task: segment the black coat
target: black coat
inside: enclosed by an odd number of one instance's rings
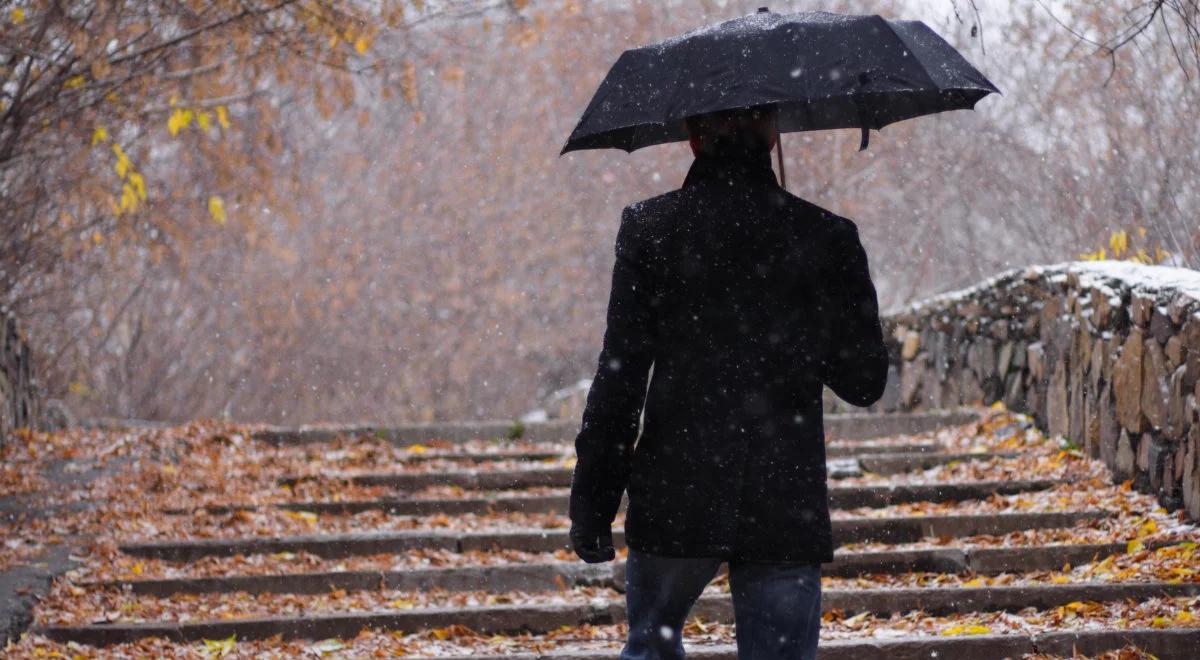
[[[833,545],[828,507],[821,392],[823,383],[852,405],[869,406],[883,394],[888,362],[879,319],[876,294],[854,223],[782,190],[772,172],[769,152],[743,159],[696,158],[680,189],[625,207],[620,224],[603,347],[576,441],[577,456],[569,507],[571,521],[589,527],[610,526],[628,487],[625,536],[627,546],[659,555],[815,563],[832,560]]]

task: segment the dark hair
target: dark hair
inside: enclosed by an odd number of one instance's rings
[[[762,122],[775,114],[776,108],[773,103],[746,108],[734,108],[686,117],[685,124],[689,135],[700,137],[709,147],[706,151],[722,152],[732,149],[743,151],[765,151],[769,149],[769,141],[762,131]]]

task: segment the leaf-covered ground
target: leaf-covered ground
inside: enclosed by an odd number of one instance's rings
[[[271,504],[365,500],[384,498],[441,499],[497,496],[567,496],[567,489],[538,487],[509,491],[483,491],[434,485],[408,494],[389,487],[356,485],[334,475],[371,472],[429,473],[468,470],[560,469],[574,465],[570,444],[515,441],[429,442],[402,448],[372,437],[280,447],[250,439],[252,429],[212,423],[171,429],[21,435],[5,451],[0,496],[35,506],[76,505],[48,516],[19,516],[1,525],[0,567],[35,560],[46,543],[79,542],[78,566],[59,579],[34,614],[38,623],[84,624],[236,619],[257,616],[389,611],[511,603],[584,603],[602,599],[620,603],[621,593],[606,587],[566,587],[544,592],[336,590],[314,595],[229,593],[146,596],[96,585],[121,580],[368,571],[561,562],[579,564],[572,552],[454,551],[426,548],[401,553],[326,559],[298,551],[175,562],[126,556],[117,549],[121,542],[399,531],[566,530],[565,512],[396,515],[375,509],[352,515],[272,508]],[[992,587],[1094,583],[1200,583],[1197,529],[1127,484],[1113,484],[1100,462],[1037,431],[1021,416],[990,410],[979,423],[917,435],[838,443],[848,445],[898,446],[929,442],[953,453],[1013,453],[1017,456],[963,460],[898,475],[869,474],[836,482],[840,485],[932,484],[1055,478],[1063,482],[1046,490],[939,503],[919,502],[833,511],[837,519],[1107,510],[1113,516],[1061,528],[955,538],[929,537],[903,544],[859,543],[842,547],[839,553],[890,549],[1024,547],[1053,544],[1120,543],[1124,551],[1050,571],[1011,572],[992,575],[933,573],[880,574],[823,578],[824,589],[873,589],[893,587]],[[619,648],[627,630],[619,625],[571,626],[546,634],[482,635],[460,626],[420,631],[365,631],[354,639],[314,641],[211,640],[193,645],[153,639],[101,649],[57,643],[30,634],[6,649],[6,657],[296,657],[302,654],[353,657],[379,657]],[[1197,627],[1200,598],[1167,598],[1133,602],[1077,602],[1046,610],[931,616],[920,611],[891,616],[825,614],[823,638],[836,639],[1024,633],[1066,630]],[[688,646],[734,642],[734,627],[693,618],[685,631]],[[720,575],[706,590],[715,596],[728,591],[727,579]],[[252,510],[209,510],[215,505],[253,505]],[[1103,657],[1138,658],[1137,651],[1129,649]],[[304,477],[286,487],[281,480]]]

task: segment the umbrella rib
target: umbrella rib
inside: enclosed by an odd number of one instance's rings
[[[940,93],[944,90],[936,83],[925,64],[918,55],[918,53],[904,37],[904,36],[897,31],[888,20],[879,17],[884,24],[893,34],[902,45],[906,48],[918,65],[921,71],[926,77],[930,85]]]

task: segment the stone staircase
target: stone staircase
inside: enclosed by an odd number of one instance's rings
[[[208,487],[171,494],[152,533],[139,533],[137,520],[124,521],[107,550],[97,551],[59,581],[35,612],[35,626],[8,650],[12,657],[61,655],[172,656],[182,651],[249,657],[501,657],[614,658],[625,638],[623,504],[614,528],[618,560],[592,566],[569,552],[565,512],[574,458],[570,426],[549,423],[522,427],[481,424],[392,428],[260,430],[252,436],[211,440],[177,456],[178,469],[214,463],[224,472]],[[1041,434],[1025,417],[994,410],[912,414],[832,416],[826,419],[835,537],[841,546],[824,570],[822,658],[1075,657],[1135,646],[1160,658],[1200,658],[1200,565],[1196,530],[1125,484],[1112,484],[1102,464]],[[736,658],[731,601],[724,566],[692,611],[684,636],[690,658]]]

